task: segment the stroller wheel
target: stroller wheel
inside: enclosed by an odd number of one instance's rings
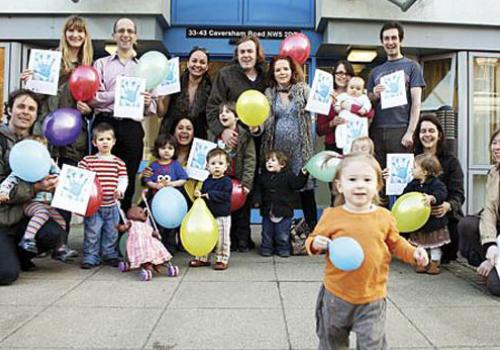
[[[179,275],[179,270],[178,266],[174,265],[169,265],[171,266],[168,266],[167,276],[170,277],[175,277]]]
[[[141,269],[139,272],[139,280],[144,281],[149,281],[151,278],[151,272],[145,269]]]
[[[123,273],[124,272],[126,272],[130,270],[129,264],[126,262],[120,261],[118,267],[119,271]]]

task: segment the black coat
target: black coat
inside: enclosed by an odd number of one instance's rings
[[[442,181],[435,177],[431,176],[422,184],[419,180],[415,179],[410,182],[404,189],[403,193],[415,192],[424,193],[435,197],[436,201],[433,205],[440,205],[447,199],[448,193],[447,189],[445,185]],[[429,219],[425,225],[417,231],[428,232],[435,231],[435,230],[443,228],[448,225],[448,219],[446,215],[440,218],[431,215]]]
[[[262,200],[261,205],[261,216],[270,216],[271,211],[274,216],[279,217],[293,217],[293,206],[292,204],[296,194],[296,191],[300,190],[306,183],[308,178],[308,174],[306,175],[301,172],[295,176],[291,170],[285,169],[277,173],[271,173],[264,169],[258,178],[258,186],[261,191]]]
[[[445,201],[449,202],[451,206],[451,210],[447,215],[448,219],[458,222],[463,216],[462,206],[465,200],[464,189],[464,175],[459,160],[454,156],[450,154],[437,155],[443,171],[439,178],[445,185],[448,192],[448,195]]]

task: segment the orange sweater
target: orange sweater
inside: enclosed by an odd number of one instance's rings
[[[389,266],[392,254],[405,262],[414,264],[413,254],[415,250],[404,238],[399,235],[394,217],[386,208],[377,207],[373,212],[363,213],[353,213],[346,210],[341,206],[325,209],[314,231],[306,241],[306,247],[309,254],[314,254],[311,247],[315,236],[322,235],[332,239],[344,236],[349,236],[356,240],[363,249],[365,258],[360,268],[354,271],[347,272],[337,269],[332,265],[327,252],[326,259],[326,267],[324,277],[324,286],[332,294],[352,304],[365,304],[383,298],[387,295],[387,283]]]

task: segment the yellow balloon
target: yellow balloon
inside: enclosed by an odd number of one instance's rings
[[[265,95],[260,92],[256,90],[247,90],[240,95],[237,100],[236,105],[236,111],[239,118],[243,123],[249,126],[257,126],[262,125],[269,115],[270,111],[270,106],[268,101]]]
[[[431,209],[425,202],[425,197],[422,193],[414,192],[409,192],[398,198],[391,210],[396,220],[398,230],[401,232],[413,232],[424,226],[430,217]]]
[[[198,198],[194,202],[192,207],[182,221],[180,232],[180,236],[183,246],[187,252],[194,256],[204,256],[209,254],[214,248],[217,243],[218,237],[218,225],[203,199]]]

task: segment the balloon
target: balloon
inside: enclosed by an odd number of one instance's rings
[[[183,220],[180,231],[180,238],[183,246],[187,252],[194,256],[204,256],[209,254],[213,249],[217,243],[218,237],[218,226],[215,219],[209,210],[204,200],[198,197],[194,202],[192,207]]]
[[[166,57],[160,52],[156,51],[149,51],[143,55],[139,60],[138,64],[135,71],[135,76],[146,79],[146,90],[151,90],[158,86],[165,78],[167,74],[168,70],[168,61]]]
[[[425,225],[430,216],[431,210],[430,206],[426,204],[424,194],[416,192],[410,192],[399,197],[392,208],[392,213],[396,219],[397,227],[400,232],[413,232]]]
[[[236,111],[239,118],[243,123],[249,126],[258,126],[264,123],[268,116],[270,112],[270,108],[269,103],[265,95],[260,92],[256,90],[247,90],[240,95],[237,100],[236,105]]]
[[[62,146],[70,144],[76,141],[82,129],[82,115],[78,110],[71,108],[62,108],[54,111],[45,118],[43,125],[43,134],[53,146]]]
[[[163,227],[168,228],[175,228],[179,226],[187,212],[187,202],[183,195],[176,189],[172,187],[164,187],[155,194],[152,201],[152,214],[157,223]]]
[[[279,54],[282,56],[287,56],[291,57],[301,64],[304,64],[308,58],[310,54],[311,49],[311,45],[309,40],[307,36],[301,33],[294,33],[283,40],[280,46]]]
[[[89,200],[86,211],[85,216],[85,217],[89,217],[95,214],[100,207],[102,203],[103,196],[102,192],[102,188],[98,179],[95,175],[94,180],[94,181],[91,188]]]
[[[121,256],[125,258],[127,255],[127,249],[126,249],[128,237],[128,233],[126,232],[120,237],[119,244],[119,250],[121,254]]]
[[[68,82],[70,91],[73,97],[77,101],[89,101],[93,99],[99,87],[100,81],[98,73],[93,67],[84,65],[75,69],[71,75]]]
[[[49,174],[52,163],[51,157],[46,146],[39,142],[34,140],[23,140],[12,147],[9,157],[9,166],[14,174],[21,179],[27,182],[34,183],[39,181],[46,177]]]
[[[352,271],[358,269],[362,264],[364,260],[364,253],[362,248],[360,244],[353,238],[344,236],[332,240],[329,244],[329,256],[330,260],[335,267],[340,270],[347,271]]]
[[[326,182],[331,182],[335,175],[336,169],[342,158],[338,153],[331,151],[322,151],[313,156],[306,164],[305,167],[310,174],[315,178],[321,181]]]
[[[246,199],[246,195],[244,192],[240,181],[236,179],[232,179],[232,184],[231,205],[231,212],[237,211],[238,210],[244,206]]]

